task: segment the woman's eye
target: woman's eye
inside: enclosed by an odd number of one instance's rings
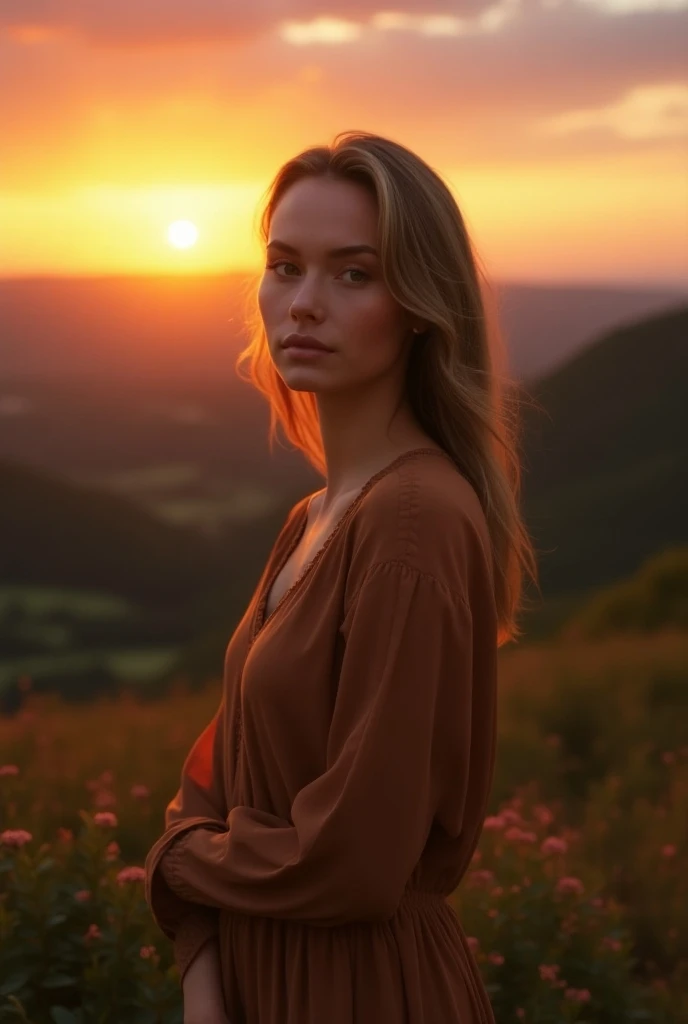
[[[368,279],[369,275],[362,271],[356,268],[350,268],[343,272],[346,273],[350,273],[362,275],[363,279]],[[354,283],[364,283],[361,281],[354,281]]]
[[[295,266],[295,265],[286,261],[276,262],[271,264],[267,264],[266,269],[277,270],[278,267],[285,266]]]
[[[355,280],[351,283],[357,284],[369,279],[369,275],[365,272],[357,268],[348,268],[341,273],[357,274],[361,276],[363,280]],[[279,261],[274,263],[266,265],[266,269],[274,270],[276,272],[279,267],[295,267],[295,264],[288,261]],[[277,276],[294,276],[290,274],[280,275]]]

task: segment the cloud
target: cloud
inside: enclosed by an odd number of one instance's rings
[[[352,0],[348,3],[324,3],[320,0],[256,0],[246,3],[235,0],[123,0],[114,4],[108,0],[0,0],[0,32],[20,41],[29,41],[32,37],[60,34],[74,35],[96,46],[121,47],[163,45],[182,45],[223,42],[238,43],[272,32],[283,22],[306,24],[320,18],[364,24],[377,12],[377,5],[367,0]],[[456,0],[394,0],[395,11],[425,13],[442,17],[457,11]],[[461,8],[468,14],[490,5],[484,0],[464,0]]]
[[[115,4],[107,0],[10,0],[0,0],[0,31],[10,38],[24,40],[33,32],[74,36],[96,46],[119,47],[162,45],[189,45],[220,40],[240,42],[269,30],[274,23],[274,12],[270,3],[231,3],[208,0],[126,0]]]
[[[213,175],[264,175],[289,150],[329,139],[337,131],[358,127],[410,139],[435,159],[458,167],[513,160],[560,160],[592,153],[610,154],[682,143],[686,132],[685,50],[688,10],[644,9],[623,13],[622,5],[673,4],[674,0],[497,0],[492,5],[435,3],[431,12],[424,2],[397,4],[394,16],[362,1],[327,5],[320,0],[220,4],[209,0],[121,0],[117,5],[76,0],[0,0],[0,93],[14,98],[0,113],[4,143],[0,182],[6,188],[84,180],[110,166],[113,182],[141,182],[183,175],[194,181],[216,180]],[[179,138],[179,152],[170,149],[169,138]],[[143,45],[146,27],[155,45]]]

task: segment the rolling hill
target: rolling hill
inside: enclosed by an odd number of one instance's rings
[[[524,515],[542,553],[540,560],[542,591],[550,596],[602,586],[633,572],[646,558],[664,548],[688,542],[688,406],[686,384],[688,377],[688,307],[682,307],[607,334],[578,354],[568,364],[531,385],[528,392],[546,409],[546,415],[527,408],[524,417]]]
[[[33,383],[31,415],[7,416],[2,445],[31,453],[27,465],[10,458],[0,461],[0,578],[4,586],[55,587],[117,595],[135,602],[142,611],[141,621],[129,624],[128,642],[197,643],[193,661],[203,660],[202,632],[215,638],[212,664],[243,609],[290,505],[322,482],[300,454],[278,446],[272,456],[267,446],[267,414],[261,399],[246,388],[246,407],[228,403],[222,382],[184,387],[161,382],[154,387],[123,381],[42,381]],[[527,386],[537,405],[523,407],[523,511],[538,550],[544,607],[535,613],[555,626],[597,589],[634,573],[645,560],[669,547],[688,543],[688,408],[685,397],[688,374],[688,307],[680,307],[593,338],[569,362]],[[228,506],[207,533],[175,524],[168,505],[185,501]],[[73,621],[72,637],[113,640],[122,626],[102,623],[98,628]],[[251,502],[238,499],[253,487]],[[110,482],[108,487],[94,485],[95,478]]]
[[[0,579],[3,585],[61,586],[78,589],[101,590],[146,604],[167,605],[186,603],[219,579],[218,548],[195,531],[165,523],[128,500],[70,482],[6,461],[0,463]]]

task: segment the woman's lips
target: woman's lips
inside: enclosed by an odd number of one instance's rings
[[[333,354],[330,350],[319,348],[306,346],[290,345],[284,350],[288,353],[299,359],[306,359]]]

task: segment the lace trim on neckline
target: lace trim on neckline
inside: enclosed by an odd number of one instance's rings
[[[282,596],[269,616],[264,617],[265,609],[273,584],[288,561],[303,535],[311,503],[316,494],[311,495],[300,511],[297,520],[299,525],[285,554],[273,570],[263,588],[254,616],[249,645],[249,650],[261,632],[280,610],[291,595],[302,583],[319,562],[335,538],[375,483],[409,458],[422,454],[435,454],[455,462],[445,450],[426,447],[422,447],[404,452],[370,478],[349,504],[322,545],[311,560],[304,566],[297,578]]]

